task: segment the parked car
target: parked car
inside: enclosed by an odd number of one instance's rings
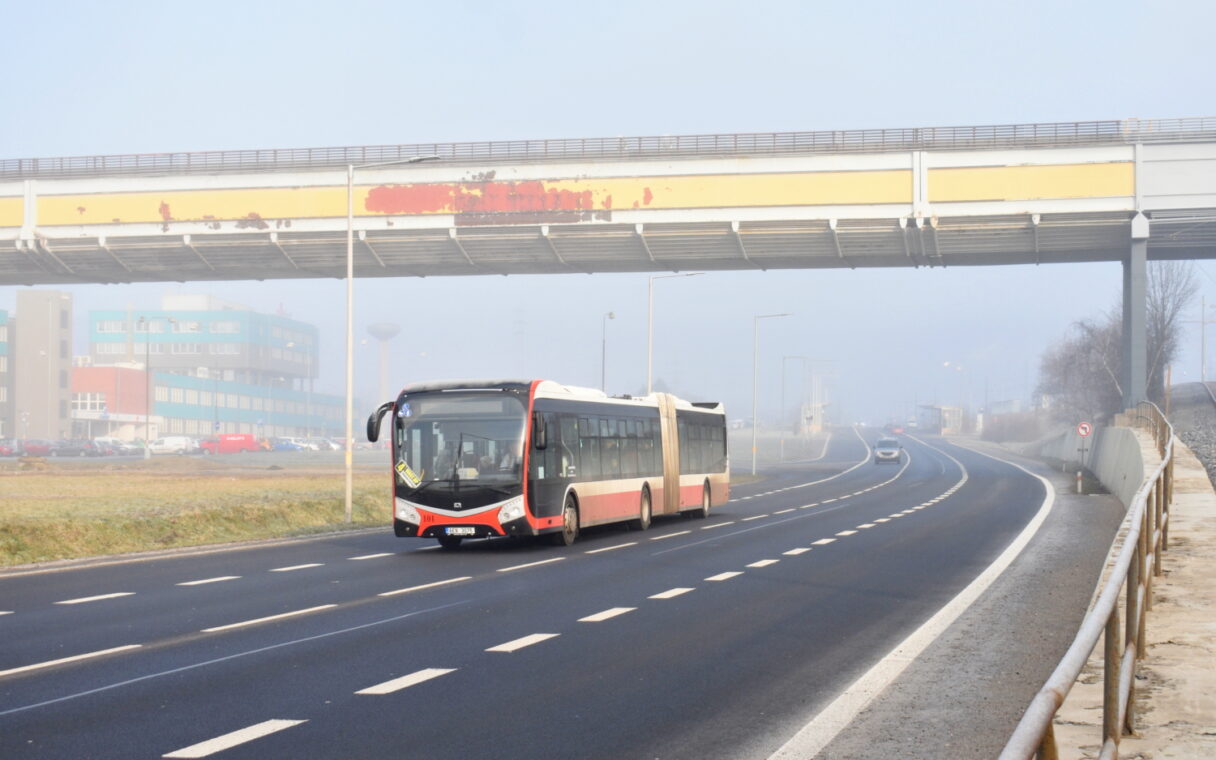
[[[175,454],[182,455],[192,453],[199,447],[194,439],[183,436],[167,436],[154,440],[148,444],[149,451],[153,454]]]
[[[100,437],[94,439],[94,443],[102,450],[103,454],[121,456],[130,455],[142,452],[142,448],[131,442],[126,441],[113,437]]]
[[[26,456],[45,456],[49,455],[52,445],[50,441],[38,439],[26,439],[21,442],[21,453]]]
[[[222,434],[204,439],[199,444],[203,454],[222,454],[258,451],[260,447],[253,434]]]
[[[276,438],[270,440],[271,446],[273,451],[301,451],[301,446],[287,438]]]
[[[50,448],[48,454],[53,457],[59,457],[74,456],[78,457],[91,456],[99,456],[100,452],[96,446],[92,441],[75,439],[56,441]]]
[[[0,456],[15,456],[21,454],[21,447],[19,442],[15,439],[0,439]]]

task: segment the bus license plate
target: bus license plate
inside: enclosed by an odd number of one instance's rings
[[[457,527],[448,527],[445,529],[446,535],[453,536],[471,536],[475,535],[475,528],[471,526],[459,526]]]

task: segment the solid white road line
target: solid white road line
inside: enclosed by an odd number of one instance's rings
[[[203,629],[204,633],[216,632],[254,625],[281,619],[303,615],[322,610],[336,607],[336,604],[328,604],[305,609],[240,622],[226,625]]]
[[[164,758],[203,758],[219,752],[306,722],[306,720],[289,720],[277,719],[265,721],[225,735],[163,755]]]
[[[807,547],[800,547],[783,552],[783,555],[795,556],[811,551],[811,549]]]
[[[238,579],[242,576],[219,576],[221,577],[216,577],[174,584],[178,586],[195,586]]]
[[[134,592],[119,592],[88,597],[72,599],[55,602],[55,604],[62,605],[71,605],[122,597],[134,595]]]
[[[287,572],[321,566],[324,564],[322,563],[307,563],[309,564],[304,564],[279,568],[271,569],[270,572]]]
[[[821,545],[819,546],[826,545],[832,543],[837,540],[834,538],[824,538],[826,539],[821,539],[813,542],[812,541],[813,545]]]
[[[650,538],[651,541],[656,541],[674,537],[691,533],[691,529],[677,532]]]
[[[510,653],[546,640],[554,638],[560,635],[555,633],[537,633],[514,640],[486,649],[487,652],[499,652]]]
[[[735,523],[735,521],[727,521],[721,523],[705,526],[700,529],[703,530],[709,530],[718,528],[730,525]]]
[[[381,593],[377,595],[382,597],[403,594],[458,582],[470,580],[472,576],[463,576],[405,588]]]
[[[795,511],[796,508],[787,508],[789,509],[785,509],[774,512],[775,515],[783,514]]]
[[[683,587],[677,587],[650,596],[647,598],[654,599],[669,599],[693,591],[693,588]]]
[[[142,647],[142,644],[133,644],[72,656],[35,664],[0,671],[0,677],[33,670],[51,667],[61,664],[102,656],[113,653]]]
[[[743,574],[741,571],[729,571],[705,578],[706,581],[724,581]]]
[[[392,693],[455,671],[457,669],[428,668],[360,690],[354,693],[361,695],[383,695]]]
[[[615,607],[579,619],[578,622],[601,622],[636,610],[638,608],[630,607]]]
[[[1017,468],[1040,481],[1045,489],[1045,498],[1039,510],[1018,535],[993,562],[949,602],[859,678],[823,710],[812,718],[793,738],[771,755],[769,760],[789,760],[814,757],[826,746],[964,612],[979,598],[1018,556],[1038,531],[1051,511],[1054,503],[1055,492],[1049,481],[1019,465],[972,449],[975,453]],[[962,469],[964,481],[969,477],[960,461],[938,449]]]
[[[347,558],[352,561],[357,561],[393,556],[393,553],[383,552],[381,553],[377,553],[365,555]]]
[[[566,560],[565,557],[557,557],[549,559],[498,569],[497,572],[503,573],[537,566]]]
[[[844,537],[856,534],[857,530],[844,530],[846,531],[841,531],[835,534],[836,536],[840,537]]]
[[[767,514],[760,514],[762,515],[757,515],[741,519],[741,522],[745,522],[764,518],[770,516]]]
[[[588,554],[594,554],[606,552],[628,547],[637,545],[637,542],[630,542],[607,547],[593,550],[589,550],[584,553]]]
[[[775,559],[765,559],[755,562],[751,563],[745,566],[752,568],[759,568],[766,567],[779,562],[779,560]]]

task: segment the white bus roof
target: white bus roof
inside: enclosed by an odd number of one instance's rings
[[[536,390],[536,398],[564,399],[637,406],[658,407],[658,393],[636,397],[613,397],[598,389],[567,385],[548,380],[540,380]],[[416,392],[446,390],[471,390],[500,388],[504,386],[530,387],[534,381],[530,379],[496,379],[464,379],[437,381],[412,384],[405,387],[402,392]],[[724,414],[724,406],[718,402],[696,404],[671,395],[676,409]]]

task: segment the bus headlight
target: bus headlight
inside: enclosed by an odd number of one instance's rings
[[[415,525],[419,525],[421,521],[417,509],[410,503],[400,498],[396,498],[395,502],[397,518],[401,521]]]
[[[524,502],[522,496],[517,496],[506,502],[499,510],[498,519],[500,524],[504,524],[511,521],[516,520],[524,516]]]

